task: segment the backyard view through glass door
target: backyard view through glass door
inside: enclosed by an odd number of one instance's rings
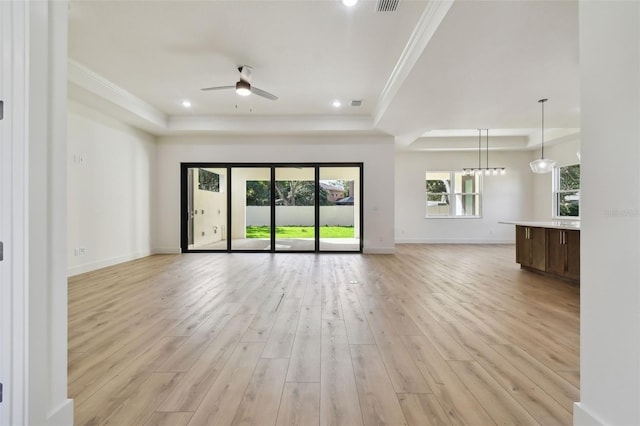
[[[341,252],[362,252],[362,164],[254,164],[183,163],[181,167],[182,182],[181,245],[182,252],[227,251],[316,252],[320,251]]]
[[[275,251],[314,251],[316,235],[315,222],[315,200],[316,196],[315,183],[315,167],[278,167],[275,171],[276,210]]]
[[[360,190],[360,167],[340,167],[329,166],[320,168],[319,183],[320,187],[319,232],[319,251],[360,251],[360,207],[361,203]]]
[[[271,168],[265,167],[233,167],[231,172],[232,180],[232,242],[231,246],[232,250],[271,250],[271,205],[272,201],[271,192]]]

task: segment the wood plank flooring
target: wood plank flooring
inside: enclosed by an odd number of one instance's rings
[[[572,402],[579,400],[579,286],[518,269],[513,245],[398,245],[396,255],[219,253],[213,254],[157,255],[69,278],[69,394],[75,401],[75,425],[212,425],[304,425],[478,425],[513,424],[572,425]]]

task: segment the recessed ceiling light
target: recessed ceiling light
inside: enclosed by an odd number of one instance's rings
[[[332,107],[338,108],[342,105],[340,101],[338,100],[334,100],[332,104],[334,106]]]
[[[358,0],[342,0],[343,5],[348,6],[346,7],[351,7],[357,4]]]
[[[190,108],[191,106],[191,102],[187,100],[185,100],[182,102],[182,106],[186,108]]]

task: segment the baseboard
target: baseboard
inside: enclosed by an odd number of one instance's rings
[[[47,426],[73,426],[73,399],[67,399],[64,403],[50,414],[47,419]]]
[[[592,414],[579,402],[575,402],[573,412],[573,426],[602,426],[606,423],[600,421]]]
[[[405,238],[401,239],[396,239],[395,243],[398,244],[515,244],[515,241],[513,239],[507,240],[483,239],[434,239]]]
[[[67,273],[68,277],[77,275],[88,272],[129,261],[149,256],[153,252],[149,250],[116,257],[79,265],[67,269]]]
[[[395,247],[367,247],[363,248],[363,253],[366,254],[395,254],[396,250],[395,251]]]
[[[180,248],[154,248],[151,253],[154,254],[181,254],[182,252]]]

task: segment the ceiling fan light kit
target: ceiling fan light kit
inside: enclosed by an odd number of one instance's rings
[[[236,87],[235,90],[238,95],[243,96],[249,96],[251,93],[251,87],[249,83],[245,81],[241,80],[236,83]]]

